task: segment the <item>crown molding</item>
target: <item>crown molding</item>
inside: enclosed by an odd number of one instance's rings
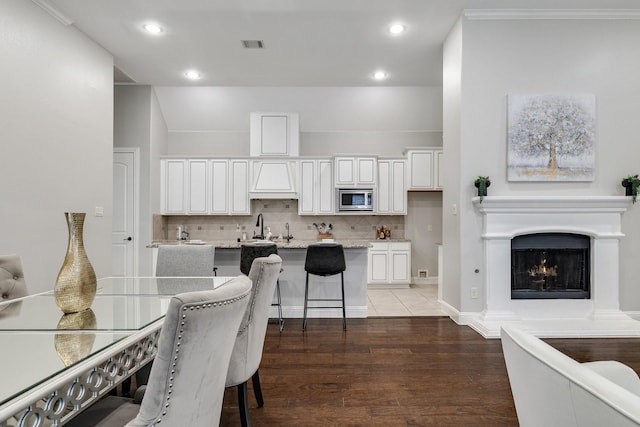
[[[73,24],[74,21],[65,15],[54,6],[50,2],[49,0],[32,0],[32,2],[39,6],[48,13],[55,18],[64,25],[67,26]]]
[[[635,20],[640,19],[640,9],[497,9],[493,10],[485,9],[465,9],[462,14],[466,18],[470,20]]]

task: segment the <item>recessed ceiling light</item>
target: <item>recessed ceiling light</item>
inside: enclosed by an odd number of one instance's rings
[[[185,76],[190,79],[193,80],[197,80],[201,78],[201,74],[198,71],[194,70],[189,70],[185,72]]]
[[[374,79],[379,81],[383,80],[387,78],[387,73],[383,71],[376,71],[373,75],[373,77]]]
[[[143,29],[149,33],[153,34],[157,34],[162,33],[163,29],[159,25],[151,23],[150,23],[143,25]]]
[[[389,32],[393,34],[399,34],[405,31],[406,27],[402,24],[394,24],[389,27]]]

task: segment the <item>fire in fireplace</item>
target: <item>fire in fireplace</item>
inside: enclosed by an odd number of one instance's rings
[[[517,236],[511,240],[511,299],[590,299],[590,246],[591,240],[589,236],[567,233],[537,233]]]

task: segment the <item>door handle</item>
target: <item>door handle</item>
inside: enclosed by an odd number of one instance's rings
[[[122,239],[125,241],[132,241],[132,237],[130,235],[129,237]]]

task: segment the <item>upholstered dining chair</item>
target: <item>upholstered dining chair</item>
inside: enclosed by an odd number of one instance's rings
[[[22,302],[18,301],[7,304],[1,304],[3,302],[27,296],[28,292],[24,277],[21,261],[19,256],[15,254],[8,255],[0,255],[0,317],[13,317],[19,315],[21,308]]]
[[[73,419],[66,425],[74,427],[113,427],[118,426],[135,427],[163,425],[172,426],[207,427],[219,425],[228,366],[238,329],[250,300],[251,290],[251,279],[242,275],[215,289],[178,294],[171,299],[158,342],[158,348],[144,396],[140,405],[136,405],[129,399],[113,396],[107,397]]]
[[[178,277],[188,277],[211,276],[216,275],[217,268],[214,267],[215,249],[214,245],[159,245],[158,250],[156,269],[156,276],[161,277],[165,276]]]
[[[248,380],[252,379],[253,388],[258,407],[262,407],[264,403],[262,395],[258,371],[261,360],[269,315],[269,311],[276,284],[281,270],[282,260],[277,254],[272,254],[267,257],[254,258],[248,277],[253,282],[250,301],[240,325],[231,357],[226,382],[227,387],[237,386],[238,401],[242,427],[251,426],[248,404],[247,387]]]
[[[11,254],[7,255],[0,255],[0,303],[4,301],[27,296],[28,293],[20,257],[15,254]]]

